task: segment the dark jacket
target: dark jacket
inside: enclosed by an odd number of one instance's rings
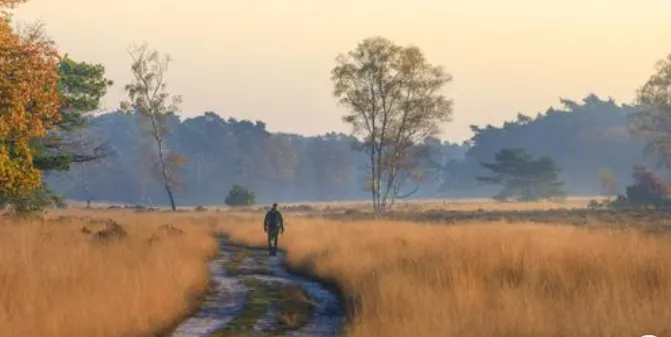
[[[272,232],[282,229],[283,231],[283,218],[281,212],[273,207],[272,209],[267,212],[265,216],[264,223],[264,229],[266,230],[270,229]]]

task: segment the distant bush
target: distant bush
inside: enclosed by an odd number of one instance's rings
[[[287,211],[302,212],[311,212],[316,210],[313,206],[306,204],[301,204],[297,205],[287,206],[282,207],[283,209]]]
[[[644,207],[649,206],[660,208],[664,208],[671,207],[671,185],[659,177],[642,165],[637,165],[633,167],[633,176],[635,183],[625,188],[625,195],[620,195],[609,205],[613,208]]]
[[[598,209],[603,207],[603,204],[596,200],[592,199],[593,200],[590,200],[587,206],[588,208],[593,209]]]
[[[206,208],[202,206],[198,206],[193,210],[200,212],[207,210],[206,209]]]
[[[345,209],[344,212],[345,215],[361,215],[363,212],[361,210],[353,208],[347,208],[349,209]]]
[[[54,206],[59,209],[66,209],[68,208],[68,204],[61,198],[56,198],[54,202]]]
[[[253,192],[239,185],[234,185],[229,191],[225,199],[225,204],[232,207],[241,206],[248,206],[256,204],[255,196]]]

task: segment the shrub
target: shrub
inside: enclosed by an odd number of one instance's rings
[[[234,185],[229,191],[225,199],[225,204],[232,207],[241,206],[247,206],[254,205],[256,201],[255,196],[253,192],[239,185]]]
[[[18,215],[25,215],[42,211],[51,206],[55,206],[59,208],[63,208],[67,207],[63,199],[55,194],[49,189],[43,185],[24,197],[14,196],[10,198],[0,196],[0,209],[4,209],[6,206],[10,206],[13,212]]]
[[[649,206],[658,207],[671,207],[671,201],[670,197],[671,193],[671,185],[659,177],[642,165],[635,165],[633,168],[633,176],[635,183],[627,187],[625,191],[625,195],[620,195],[611,203],[611,207],[619,208]]]

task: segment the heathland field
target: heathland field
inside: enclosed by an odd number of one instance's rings
[[[667,215],[647,212],[590,211],[576,201],[573,209],[525,204],[508,203],[499,205],[479,201],[469,205],[402,205],[392,218],[373,218],[362,210],[326,213],[323,205],[286,207],[287,230],[280,243],[287,252],[287,265],[294,270],[310,274],[336,285],[344,297],[349,317],[345,330],[347,336],[463,336],[612,336],[671,335],[671,239],[666,233]],[[72,209],[48,212],[42,219],[2,220],[0,235],[0,329],[6,337],[41,336],[95,337],[104,336],[153,336],[167,331],[194,310],[208,287],[207,263],[217,252],[216,234],[226,234],[235,242],[253,246],[263,245],[262,212],[202,211],[169,212],[104,209],[89,211]]]

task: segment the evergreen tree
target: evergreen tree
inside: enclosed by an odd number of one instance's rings
[[[482,163],[482,165],[493,173],[493,176],[487,177],[475,177],[480,183],[502,185],[503,187],[500,193],[493,198],[504,201],[512,197],[517,197],[516,199],[522,201],[529,201],[559,197],[563,197],[565,193],[562,188],[563,182],[558,180],[561,169],[552,159],[546,156],[535,158],[529,154],[523,149],[502,149],[496,154],[494,163]]]

